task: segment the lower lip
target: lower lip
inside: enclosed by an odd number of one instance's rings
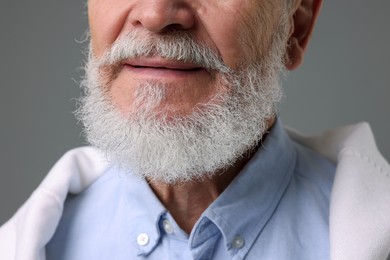
[[[136,67],[129,65],[123,65],[126,70],[131,72],[137,75],[137,76],[155,78],[185,78],[195,76],[200,74],[201,73],[206,73],[206,70],[200,68],[198,69],[186,70],[172,69],[164,68],[142,67]]]

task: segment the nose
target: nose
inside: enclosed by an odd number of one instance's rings
[[[189,30],[195,25],[195,13],[191,6],[188,4],[187,0],[139,0],[130,12],[130,19],[133,26],[138,27],[142,27],[151,32],[160,33],[166,30],[173,29]]]

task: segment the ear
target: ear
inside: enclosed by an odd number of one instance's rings
[[[291,28],[287,51],[285,61],[285,65],[288,70],[294,70],[302,63],[305,52],[309,41],[320,10],[322,5],[322,0],[295,0],[295,5],[293,8],[290,20]]]

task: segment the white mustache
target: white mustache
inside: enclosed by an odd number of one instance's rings
[[[101,66],[114,65],[119,63],[124,60],[133,58],[157,56],[171,60],[177,60],[185,62],[193,63],[208,70],[215,70],[224,73],[228,73],[232,71],[223,61],[222,57],[214,50],[204,44],[196,42],[189,34],[181,32],[172,32],[168,34],[158,36],[141,34],[139,31],[132,31],[118,39],[107,51],[99,63]]]

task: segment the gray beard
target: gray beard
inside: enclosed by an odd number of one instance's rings
[[[169,40],[157,44],[155,40],[148,45],[136,36],[128,36],[126,41],[114,45],[101,61],[91,56],[86,65],[86,74],[82,84],[86,94],[81,100],[81,105],[76,113],[84,125],[86,137],[90,144],[104,151],[109,159],[125,170],[149,180],[172,184],[194,180],[203,180],[232,165],[249,150],[255,147],[268,128],[267,121],[275,116],[278,104],[282,97],[282,92],[279,82],[279,74],[283,70],[284,38],[285,32],[276,34],[271,50],[261,64],[253,64],[234,71],[224,65],[211,49],[201,58],[198,54],[196,62],[215,71],[228,92],[215,95],[208,103],[196,106],[190,114],[169,116],[167,111],[155,109],[165,98],[164,85],[158,82],[148,82],[137,87],[135,103],[137,107],[136,111],[125,115],[115,106],[108,95],[107,90],[115,72],[107,80],[107,75],[102,76],[101,70],[103,66],[113,65],[122,59],[129,56],[156,55],[163,57],[194,62],[193,53],[204,52],[204,47],[198,45],[186,37],[178,39],[172,37],[175,42],[184,42],[182,48],[176,44],[174,52]],[[144,46],[151,46],[148,54]],[[137,41],[128,38],[135,37]]]

